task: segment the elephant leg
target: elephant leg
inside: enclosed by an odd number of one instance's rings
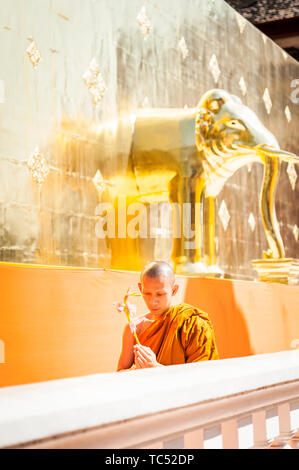
[[[216,262],[215,245],[215,197],[204,197],[203,204],[203,213],[204,217],[203,220],[203,238],[204,260],[208,267],[209,266],[214,266]]]
[[[190,241],[192,218],[192,212],[190,182],[190,176],[178,175],[171,181],[170,196],[170,200],[172,204],[173,226],[173,248],[171,257],[175,267],[179,265],[184,265],[192,262],[192,253],[195,250],[190,249],[191,242]]]
[[[195,220],[195,249],[194,262],[203,262],[203,197],[204,179],[200,177],[201,178],[196,178],[195,189],[195,216],[194,214]]]
[[[264,167],[264,174],[262,188],[260,198],[260,207],[262,219],[266,237],[269,245],[268,253],[264,253],[265,257],[277,259],[280,258],[284,258],[285,254],[282,239],[280,234],[279,225],[276,217],[275,206],[275,193],[279,172],[280,163],[278,159],[268,156],[263,153]]]

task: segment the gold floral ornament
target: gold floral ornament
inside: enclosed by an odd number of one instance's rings
[[[39,152],[39,148],[37,146],[32,156],[28,159],[27,164],[29,168],[31,171],[33,180],[40,185],[42,185],[47,178],[49,173],[49,168],[43,155]]]
[[[141,32],[143,36],[144,40],[146,40],[151,32],[152,28],[151,22],[150,21],[147,15],[145,6],[143,6],[138,14],[136,19],[137,19]]]
[[[41,55],[36,43],[34,39],[33,38],[29,38],[30,42],[31,40],[30,44],[26,50],[27,55],[28,55],[31,62],[35,70],[41,59]]]
[[[298,177],[297,174],[294,164],[292,161],[289,161],[287,168],[287,172],[290,183],[293,191],[295,190],[295,189],[297,178]]]
[[[139,344],[140,344],[136,331],[136,306],[133,304],[128,303],[128,300],[130,296],[141,296],[141,294],[137,292],[132,291],[130,287],[126,293],[124,297],[123,302],[114,302],[113,304],[117,309],[120,312],[124,312],[126,316],[128,322],[132,333],[138,345]]]
[[[92,180],[94,185],[95,186],[97,190],[99,195],[101,195],[104,190],[105,190],[107,186],[113,186],[113,182],[112,184],[109,180],[104,180],[104,179],[99,169],[96,173]]]
[[[95,58],[93,58],[90,63],[87,69],[83,75],[82,78],[90,93],[94,104],[96,107],[100,103],[107,89],[106,85]]]
[[[246,83],[243,76],[242,76],[239,81],[239,85],[243,95],[244,97],[247,93],[247,88]]]
[[[247,23],[246,19],[241,15],[237,12],[235,12],[235,14],[239,29],[241,35],[242,34],[243,34],[245,28]]]

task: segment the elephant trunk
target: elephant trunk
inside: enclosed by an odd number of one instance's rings
[[[280,163],[282,161],[288,161],[299,162],[299,158],[295,155],[291,153],[265,145],[257,146],[257,150],[261,157],[264,163],[264,175],[262,189],[260,197],[260,205],[263,225],[265,230],[266,237],[270,248],[264,255],[267,258],[272,258],[276,259],[285,257],[285,253],[282,239],[280,233],[278,222],[276,217],[275,204],[275,194],[278,178]]]
[[[275,206],[275,195],[278,178],[280,164],[279,160],[275,159],[271,157],[265,156],[264,173],[262,188],[260,196],[260,207],[265,234],[270,248],[264,255],[267,258],[272,258],[276,259],[280,258],[284,258],[285,254],[283,243],[280,233],[279,226],[276,215]]]

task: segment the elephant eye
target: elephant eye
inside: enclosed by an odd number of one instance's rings
[[[227,127],[244,131],[246,130],[243,124],[237,120],[232,120],[227,123]]]

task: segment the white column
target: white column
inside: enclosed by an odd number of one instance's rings
[[[184,443],[185,449],[202,449],[204,448],[203,429],[199,429],[194,431],[189,432],[184,435]]]
[[[238,425],[237,420],[230,420],[232,421],[227,421],[222,423],[221,425],[222,437],[222,445],[223,449],[235,449],[239,448],[238,427]]]
[[[254,443],[253,448],[268,448],[268,444],[266,426],[266,412],[267,411],[264,410],[253,413],[252,416],[253,429],[254,437]]]
[[[271,443],[270,447],[277,448],[290,448],[288,442],[292,436],[291,428],[290,413],[290,407],[289,403],[285,403],[278,406],[279,429],[279,436]]]

